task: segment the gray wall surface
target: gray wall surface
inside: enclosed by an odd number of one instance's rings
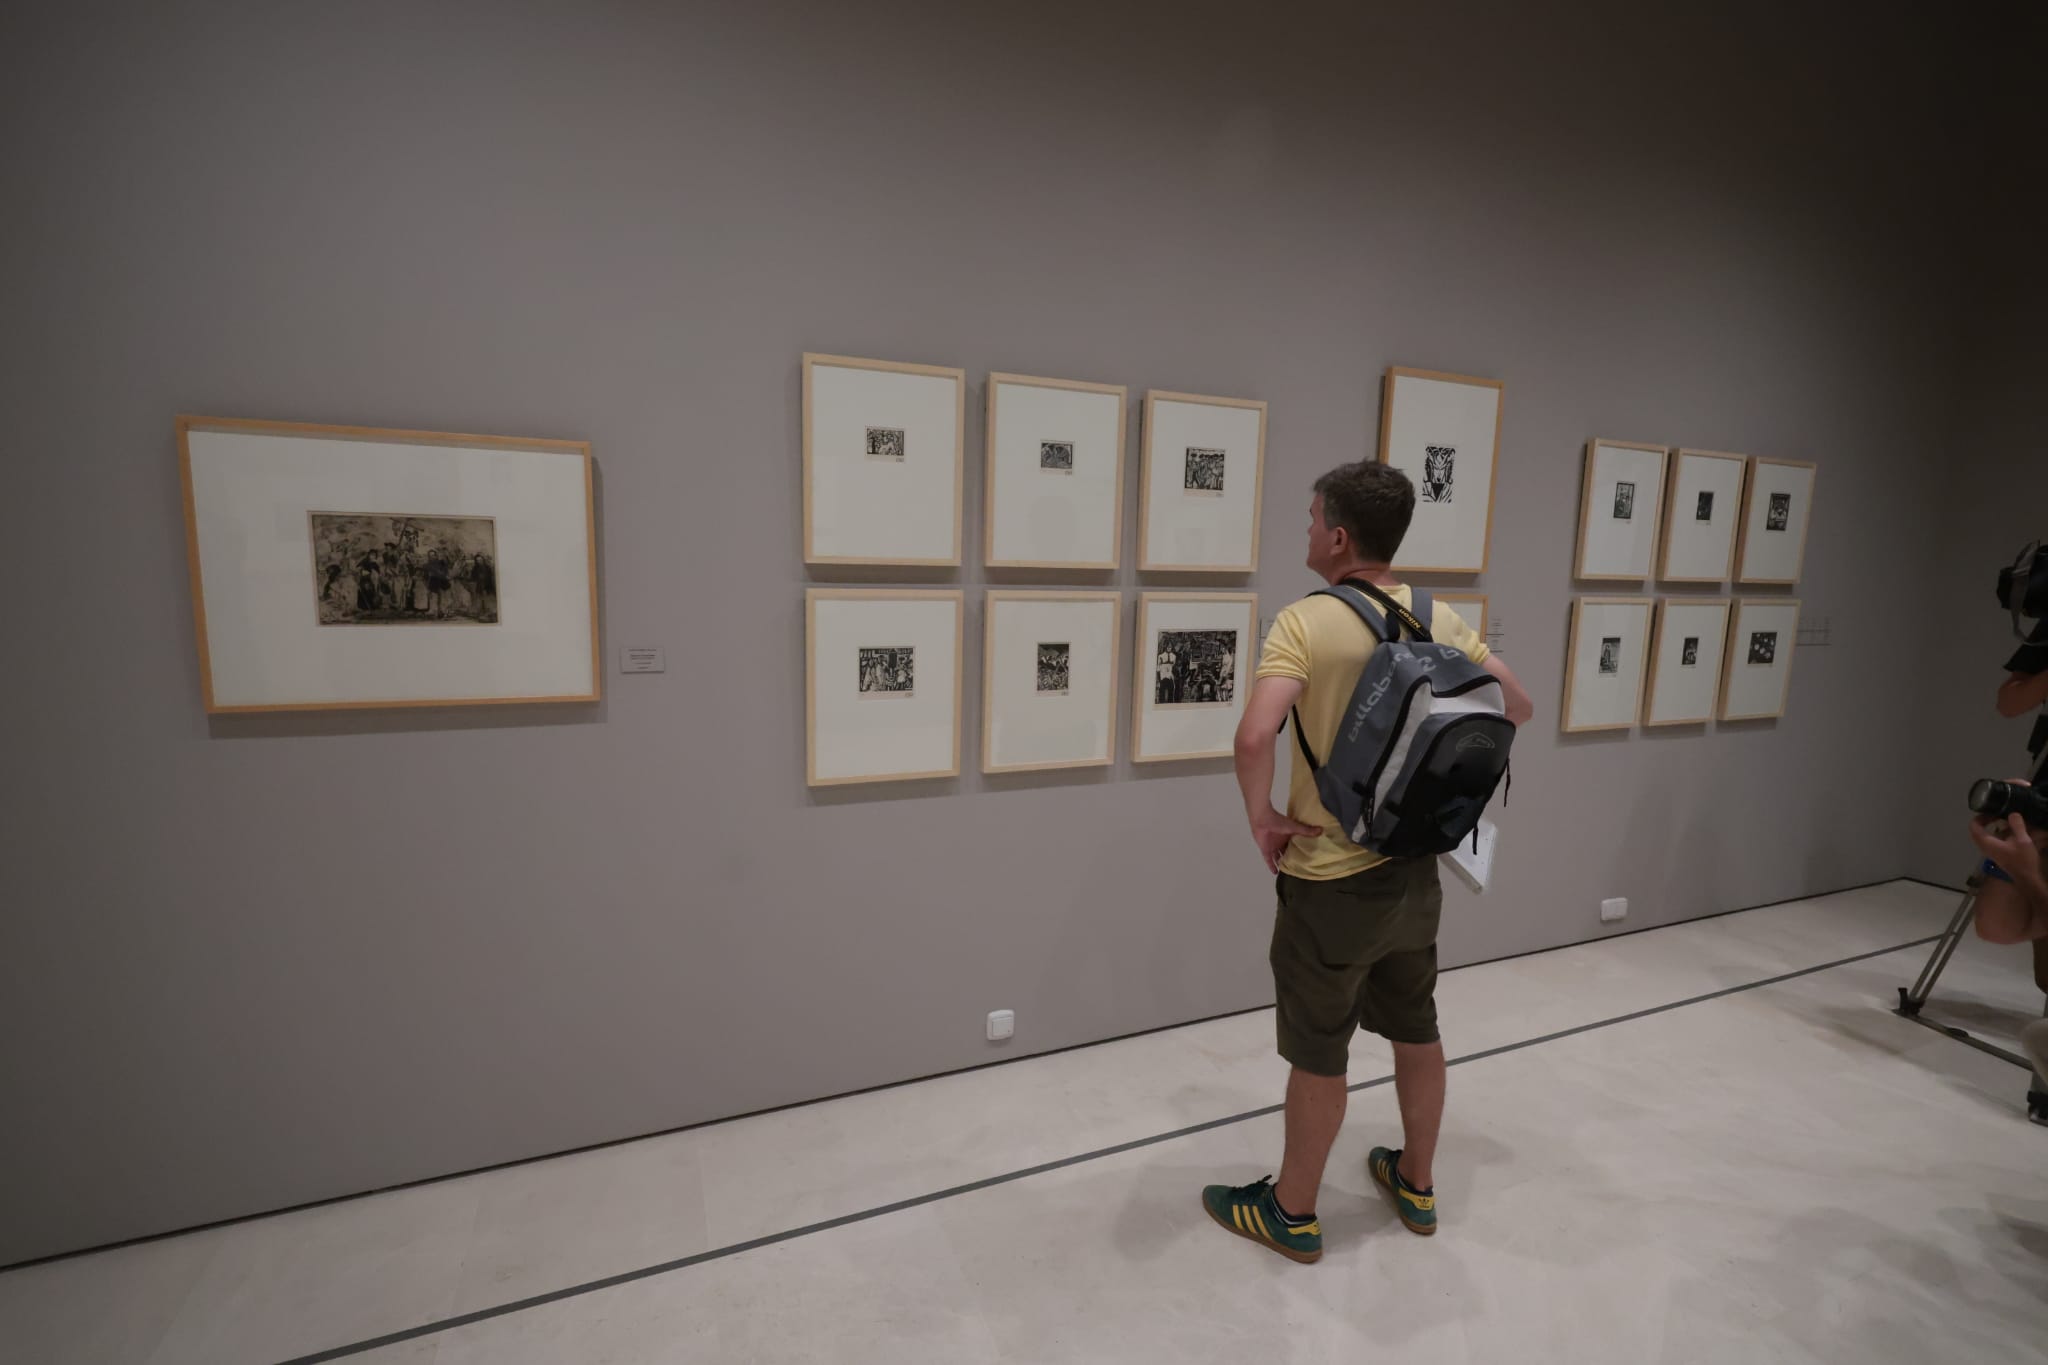
[[[1450,897],[1443,952],[1451,965],[1594,937],[1600,897],[1631,897],[1630,929],[1887,878],[1907,871],[1919,758],[1897,733],[1926,681],[1900,665],[1899,615],[1934,603],[1935,585],[1903,555],[1946,485],[1928,451],[1953,413],[1953,297],[1936,205],[1969,168],[1946,137],[1939,35],[1858,27],[1850,49],[1821,6],[1646,11],[1641,6],[1080,6],[400,3],[14,6],[0,32],[0,164],[7,185],[0,374],[11,424],[5,856],[0,865],[0,1263],[605,1140],[1268,1003],[1269,891],[1224,764],[808,793],[803,783],[803,586],[799,524],[799,353],[814,350],[964,366],[970,375],[968,508],[979,509],[981,380],[996,369],[1269,399],[1262,614],[1313,586],[1299,562],[1311,478],[1372,448],[1383,367],[1420,364],[1506,381],[1490,592],[1506,655],[1534,689],[1493,891]],[[178,412],[592,439],[598,458],[605,646],[665,645],[666,675],[610,678],[598,708],[206,719],[199,698],[171,420]],[[1557,735],[1582,447],[1594,435],[1801,458],[1822,465],[1802,596],[1833,642],[1800,654],[1785,721],[1611,738]],[[979,753],[980,568],[920,578],[968,588],[967,766]],[[984,1012],[1019,1011],[1008,1052],[981,1041]],[[1126,650],[1139,588],[1182,584],[1124,570]]]

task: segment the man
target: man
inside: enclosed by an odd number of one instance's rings
[[[1320,802],[1307,763],[1295,756],[1286,815],[1271,807],[1275,734],[1297,706],[1310,747],[1325,755],[1376,640],[1349,606],[1334,598],[1314,595],[1282,610],[1273,624],[1235,739],[1236,769],[1253,837],[1277,884],[1279,904],[1270,955],[1276,985],[1278,1052],[1292,1064],[1285,1102],[1285,1151],[1280,1177],[1241,1187],[1210,1186],[1202,1196],[1212,1219],[1299,1262],[1319,1260],[1323,1243],[1315,1209],[1324,1166],[1345,1114],[1349,1040],[1361,1027],[1391,1040],[1405,1140],[1401,1150],[1373,1149],[1368,1166],[1410,1231],[1431,1235],[1437,1226],[1432,1167],[1446,1090],[1446,1066],[1435,1013],[1436,941],[1441,898],[1436,858],[1389,860],[1349,842]],[[1389,569],[1413,516],[1416,494],[1407,476],[1390,466],[1365,461],[1333,470],[1315,482],[1307,566],[1332,586],[1350,578],[1370,582],[1407,608],[1414,598]],[[1429,629],[1434,640],[1464,652],[1500,680],[1509,719],[1520,726],[1534,711],[1517,678],[1454,611],[1437,603]]]
[[[2001,944],[2033,942],[2036,950],[2037,983],[2048,989],[2048,982],[2041,981],[2041,949],[2048,944],[2048,876],[2044,876],[2042,846],[2048,843],[2048,831],[2031,831],[2023,817],[2015,813],[2004,822],[2005,828],[1981,818],[1972,822],[1970,836],[1987,858],[1975,912],[1978,934],[1991,942]],[[2044,1085],[2048,1085],[2048,1018],[2028,1024],[2021,1032],[2020,1039]]]

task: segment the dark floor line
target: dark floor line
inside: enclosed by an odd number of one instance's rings
[[[288,1360],[278,1365],[317,1365],[574,1298],[896,1213],[1279,1113],[1284,1106],[1274,1104],[1017,1170],[785,1231],[683,1257]],[[1941,935],[1932,936],[1605,1019],[1450,1059],[1450,1066],[1463,1065],[1811,975],[1932,943]],[[1347,1087],[1353,1093],[1387,1085],[1393,1078],[1390,1073]]]
[[[1054,1056],[1271,1009],[1271,1001],[1260,1004],[1102,1038],[1007,1057],[744,1112],[496,1162],[108,1242],[0,1265],[0,1275],[33,1267],[411,1189],[729,1123]],[[1902,881],[1935,886],[1920,879],[1904,875],[1622,931],[1603,933],[1581,940],[1461,963],[1452,971],[1557,952],[1648,932],[1857,892]]]

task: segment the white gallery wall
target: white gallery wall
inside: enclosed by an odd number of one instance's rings
[[[1265,1004],[1270,896],[1224,762],[1132,766],[1127,711],[1110,767],[992,777],[979,772],[983,589],[1044,586],[1121,590],[1125,679],[1140,590],[1257,590],[1263,618],[1313,585],[1299,563],[1313,477],[1373,448],[1381,371],[1396,363],[1505,381],[1491,569],[1476,585],[1539,707],[1518,751],[1493,892],[1450,892],[1443,951],[1450,965],[1593,937],[1601,897],[1629,896],[1632,928],[1888,878],[1907,870],[1917,752],[1890,732],[1928,683],[1900,664],[1899,619],[1934,603],[1935,585],[1907,556],[1952,485],[1936,459],[1959,381],[1945,189],[1975,174],[1943,90],[1894,75],[1940,52],[1941,35],[1858,31],[1852,54],[1823,7],[1595,11],[1564,21],[1518,6],[1300,6],[1247,19],[1241,6],[1038,6],[462,3],[48,7],[0,20],[0,168],[10,186],[0,367],[9,419],[5,815],[0,834],[0,1264]],[[177,412],[591,440],[596,455],[605,701],[589,708],[206,718],[201,712],[172,427]],[[1583,446],[1594,436],[1817,461],[1821,475],[1800,597],[1831,643],[1799,651],[1783,721],[1620,735],[1558,734]],[[800,356],[807,351],[964,367],[969,383],[963,570],[806,573],[800,519]],[[844,584],[966,589],[961,777],[898,787],[805,787],[803,591]],[[991,370],[1130,386],[1123,570],[1052,578],[981,569],[983,387]],[[1259,571],[1193,579],[1136,573],[1136,415],[1147,388],[1268,400]],[[667,673],[619,677],[619,650],[662,646]],[[1618,104],[1600,72],[1656,70],[1639,99]],[[1018,1011],[1009,1051],[981,1039],[991,1008]]]

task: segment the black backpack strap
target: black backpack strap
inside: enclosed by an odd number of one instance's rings
[[[1303,725],[1297,708],[1289,707],[1299,748],[1304,759],[1308,764],[1312,773],[1319,770],[1321,766],[1317,761],[1306,741]]]
[[[1418,623],[1422,624],[1428,633],[1425,637],[1433,640],[1434,616],[1434,601],[1433,596],[1428,589],[1418,586],[1410,585],[1412,613]]]

